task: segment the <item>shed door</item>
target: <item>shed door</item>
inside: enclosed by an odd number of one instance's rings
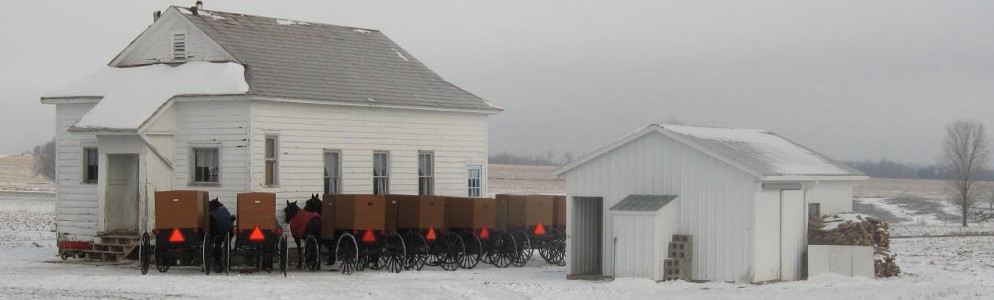
[[[656,254],[654,246],[655,215],[638,215],[616,214],[613,217],[615,268],[614,276],[618,278],[625,277],[654,278],[654,259]]]
[[[568,276],[603,276],[603,262],[604,229],[603,197],[571,197],[572,205],[569,212],[567,241],[568,245],[567,254]]]
[[[781,280],[788,281],[797,280],[801,279],[802,261],[802,255],[805,249],[806,220],[804,195],[802,190],[781,190],[781,241],[780,245],[781,249]]]

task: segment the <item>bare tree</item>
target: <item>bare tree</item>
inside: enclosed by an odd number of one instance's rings
[[[954,191],[953,201],[960,209],[962,217],[962,226],[966,227],[971,209],[975,205],[974,200],[978,198],[977,189],[972,189],[985,168],[990,157],[990,150],[984,124],[976,121],[958,121],[946,126],[946,136],[943,142],[943,152],[939,160],[939,164],[947,180]]]

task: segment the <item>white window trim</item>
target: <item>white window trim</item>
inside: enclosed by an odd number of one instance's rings
[[[390,194],[390,172],[391,166],[390,151],[373,151],[373,168],[372,172],[373,176],[373,194],[377,194],[376,187],[376,181],[380,178],[384,178],[383,192],[382,195]],[[377,154],[385,154],[385,176],[375,176],[376,158]]]
[[[435,195],[435,167],[436,163],[435,156],[433,151],[425,151],[421,150],[423,151],[418,151],[418,157],[417,161],[418,167],[418,195]],[[426,176],[421,176],[421,156],[426,155],[430,158],[429,171],[430,175]],[[428,180],[427,194],[422,194],[421,181],[425,178],[429,179]]]
[[[84,146],[82,153],[82,169],[81,184],[97,184],[99,179],[99,170],[100,166],[99,161],[100,157],[99,154],[99,150],[94,146]],[[88,180],[88,175],[89,159],[86,151],[91,150],[91,149],[97,153],[96,158],[96,164],[98,172],[97,177],[92,180]]]
[[[343,192],[342,179],[342,163],[343,159],[341,150],[331,149],[325,149],[322,155],[323,169],[325,169],[327,165],[327,154],[332,153],[336,153],[338,161],[337,168],[337,173],[338,175],[335,179],[337,191],[325,191],[325,193],[336,194],[340,194]],[[326,173],[323,177],[323,185],[327,187],[327,183],[330,178]]]
[[[483,165],[467,165],[466,168],[467,181],[466,179],[467,187],[467,197],[484,197],[483,188],[483,180],[484,176],[483,171]],[[470,177],[471,170],[475,170],[473,169],[479,170],[479,178],[475,178],[478,180],[476,187],[471,186],[470,181],[474,178]],[[474,196],[472,192],[475,188],[477,191],[477,195]]]
[[[220,145],[195,145],[190,147],[190,172],[189,185],[194,186],[220,186],[222,179],[222,174],[221,170],[222,162],[221,158],[222,154]],[[197,150],[217,150],[217,182],[207,181],[196,181],[196,154]]]
[[[264,139],[263,148],[264,163],[263,166],[263,185],[267,187],[278,187],[280,183],[279,173],[280,141],[279,137],[276,135],[266,135]],[[273,168],[272,173],[273,182],[271,183],[266,182],[266,177],[269,170],[267,170],[270,161],[273,161]],[[269,139],[273,139],[274,146],[273,153],[273,157],[267,157],[266,154]]]

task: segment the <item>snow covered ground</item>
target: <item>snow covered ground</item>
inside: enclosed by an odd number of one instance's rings
[[[168,273],[155,272],[142,277],[134,263],[117,264],[85,262],[76,260],[63,261],[56,257],[53,233],[54,206],[52,194],[0,192],[0,299],[74,298],[78,299],[113,298],[133,299],[172,298],[227,299],[233,298],[296,299],[325,298],[374,299],[519,299],[834,299],[989,299],[994,297],[994,250],[989,245],[994,244],[994,236],[912,238],[892,240],[892,250],[899,255],[898,261],[904,272],[902,277],[876,280],[830,276],[821,276],[805,281],[759,285],[716,282],[707,283],[667,282],[659,283],[638,279],[618,279],[611,281],[587,281],[565,280],[565,267],[550,266],[536,259],[523,268],[499,269],[482,265],[475,269],[449,272],[433,269],[392,274],[380,271],[367,271],[348,276],[329,271],[313,273],[291,270],[289,278],[266,273],[233,273],[229,276],[206,276],[193,267],[171,269]]]

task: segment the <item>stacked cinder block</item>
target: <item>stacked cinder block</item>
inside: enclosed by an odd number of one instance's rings
[[[667,250],[668,258],[664,260],[664,274],[663,281],[680,280],[688,280],[691,278],[690,269],[692,258],[692,243],[690,235],[674,234]]]

